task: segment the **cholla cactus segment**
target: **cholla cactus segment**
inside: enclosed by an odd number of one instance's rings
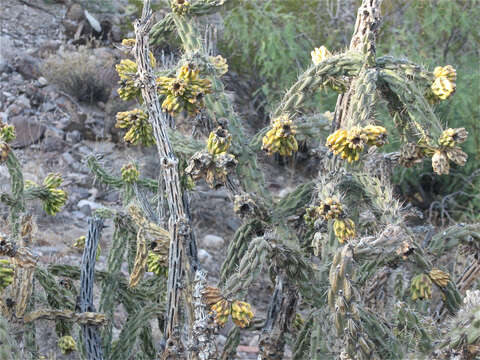
[[[207,94],[211,92],[211,82],[207,79],[203,79],[199,77],[199,70],[194,68],[191,64],[187,64],[181,67],[175,78],[164,77],[160,77],[156,79],[159,93],[166,96],[161,107],[173,115],[185,110],[191,115],[197,114],[204,105],[203,97]]]
[[[165,260],[166,260],[163,256],[152,251],[148,251],[147,262],[147,271],[153,273],[158,276],[163,275],[165,275],[168,264]]]
[[[441,270],[437,269],[432,269],[428,274],[430,278],[436,285],[440,287],[444,287],[447,286],[447,285],[450,280],[450,275],[447,273]]]
[[[188,13],[190,9],[191,5],[188,1],[184,0],[171,0],[171,8],[174,13],[178,15],[184,15]]]
[[[249,303],[241,301],[233,301],[231,313],[233,322],[240,328],[244,328],[248,326],[250,322],[254,315],[251,309],[251,305]]]
[[[348,219],[335,219],[333,226],[334,232],[339,242],[342,244],[346,241],[355,237],[356,233],[355,228],[355,224],[352,220],[347,218]]]
[[[153,129],[152,125],[148,122],[148,114],[140,109],[134,109],[129,111],[117,113],[116,117],[117,121],[115,127],[120,128],[130,128],[124,136],[124,140],[131,143],[135,145],[141,143],[145,146],[150,146],[155,144],[155,138],[153,134]]]
[[[0,140],[2,140],[8,143],[15,139],[16,135],[15,132],[15,128],[13,125],[3,124],[0,120]]]
[[[228,72],[228,67],[227,60],[220,55],[216,55],[218,56],[210,56],[209,59],[210,62],[214,67],[219,77],[223,76],[224,75]]]
[[[314,65],[318,65],[319,63],[332,56],[332,55],[329,51],[325,46],[321,46],[320,48],[315,48],[311,53],[312,60],[314,64]]]
[[[211,306],[211,310],[214,315],[214,319],[216,324],[221,327],[225,325],[228,320],[229,316],[231,312],[231,304],[227,300],[223,299],[216,303]]]
[[[14,276],[14,270],[13,265],[9,259],[0,259],[0,292],[2,291],[13,282]]]
[[[287,115],[283,115],[272,120],[272,127],[263,138],[262,143],[262,150],[265,150],[270,155],[277,153],[283,156],[290,156],[298,150],[298,144],[296,138],[295,139],[296,129],[292,120]]]
[[[422,151],[420,147],[413,143],[407,143],[402,146],[400,151],[400,155],[399,162],[402,166],[409,168],[418,163],[422,162],[424,156]]]
[[[437,150],[432,157],[432,163],[433,171],[439,175],[445,174],[449,174],[450,167],[448,159],[446,153],[442,151],[438,150]]]
[[[334,197],[329,197],[320,203],[319,208],[318,206],[319,215],[326,220],[335,219],[339,218],[343,213],[343,209],[342,205],[339,200],[336,196],[332,196]]]
[[[449,148],[445,151],[447,156],[449,160],[460,166],[464,166],[469,156],[458,147],[452,147],[454,148]]]
[[[468,135],[468,133],[465,128],[450,128],[448,129],[443,131],[438,140],[438,144],[441,146],[449,147],[453,147],[458,144],[463,142],[467,139]]]
[[[121,170],[122,178],[122,180],[126,183],[130,184],[135,183],[139,178],[139,174],[140,176],[138,169],[135,164],[130,163],[123,166]]]
[[[448,343],[449,347],[458,351],[465,356],[466,359],[477,359],[480,354],[480,290],[467,290],[464,300],[464,304],[455,317],[451,319]]]
[[[452,82],[456,82],[456,71],[451,65],[447,65],[443,67],[439,66],[434,69],[433,73],[436,78],[444,77],[448,79],[448,80]]]
[[[11,150],[10,146],[6,142],[2,141],[0,141],[0,164],[4,163],[6,161]]]
[[[215,155],[227,152],[230,146],[232,137],[228,130],[222,128],[222,127],[218,127],[210,133],[207,144],[207,149],[210,154]]]
[[[75,341],[72,336],[67,335],[62,337],[58,340],[58,345],[63,355],[64,354],[65,355],[77,350],[76,342]]]
[[[366,135],[367,139],[367,145],[370,146],[375,146],[380,147],[386,144],[387,142],[387,131],[385,127],[374,125],[366,125],[362,130],[362,132]]]
[[[420,274],[411,279],[411,283],[410,292],[411,290],[412,300],[423,299],[430,299],[432,295],[432,282],[429,276],[425,274]]]

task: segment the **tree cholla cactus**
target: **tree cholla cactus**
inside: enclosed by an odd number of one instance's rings
[[[410,167],[430,157],[436,174],[448,174],[452,162],[462,167],[468,158],[460,147],[468,135],[465,128],[445,128],[432,106],[451,97],[456,87],[456,71],[449,65],[430,71],[408,60],[376,55],[381,0],[364,0],[359,8],[350,47],[342,53],[331,53],[324,47],[313,49],[311,63],[271,112],[269,126],[249,137],[223,82],[228,66],[224,58],[214,53],[215,46],[205,39],[196,17],[217,12],[226,0],[170,1],[171,12],[154,25],[149,0],[145,0],[141,18],[134,22],[135,39],[125,39],[121,45],[131,57],[116,66],[120,79],[119,97],[138,101],[137,108],[117,114],[117,126],[128,130],[123,140],[134,144],[155,145],[160,159],[157,179],[146,178],[133,162],[113,171],[103,168],[99,158],[91,155],[86,162],[98,181],[121,192],[125,211],[106,209],[93,213],[82,247],[83,254],[80,266],[56,264],[41,266],[28,247],[34,239],[34,223],[25,202],[38,198],[43,201],[45,213],[56,214],[67,201],[59,174],[49,174],[41,186],[24,180],[18,160],[7,142],[15,135],[11,127],[0,125],[0,160],[10,173],[10,188],[0,199],[10,210],[8,234],[0,236],[0,255],[13,259],[1,261],[2,285],[0,308],[21,338],[22,353],[35,354],[35,320],[55,321],[59,347],[64,352],[78,350],[87,359],[234,359],[242,332],[259,331],[258,359],[284,359],[285,345],[291,346],[293,359],[385,359],[466,357],[473,360],[480,352],[478,291],[473,292],[480,269],[480,241],[478,224],[456,225],[422,238],[423,230],[411,225],[417,214],[395,197],[390,178],[393,165]],[[189,200],[192,180],[203,181],[216,190],[224,185],[242,222],[228,245],[218,284],[208,285],[208,275],[200,264]],[[300,144],[318,144],[318,174],[280,199],[270,192],[256,159],[261,149],[278,158],[296,156]],[[183,48],[177,63],[158,64],[150,49],[170,32],[176,32]],[[334,113],[306,115],[305,103],[320,88],[339,92]],[[256,310],[250,287],[263,274],[268,274],[273,287],[267,311]],[[104,270],[95,269],[99,241],[105,221],[112,222],[114,230],[105,253],[107,263]],[[457,248],[466,249],[470,263],[459,279],[444,254],[456,252]],[[196,137],[188,138],[173,125],[180,115],[187,117]],[[232,319],[233,324],[222,350],[216,345],[216,333]],[[128,314],[118,335],[112,329],[118,305]],[[376,117],[378,105],[385,104],[392,119],[381,122]],[[158,322],[163,339],[155,344],[151,320]],[[0,320],[0,340],[6,343],[9,334],[2,316]],[[391,142],[398,151],[387,154],[381,152],[387,140]],[[449,332],[437,330],[451,318]],[[99,289],[100,300],[96,309],[94,289]]]

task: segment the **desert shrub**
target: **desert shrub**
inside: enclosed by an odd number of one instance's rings
[[[61,51],[45,60],[42,70],[44,76],[61,90],[71,95],[80,101],[92,103],[99,101],[106,101],[108,98],[117,78],[114,70],[113,56],[111,61],[103,57],[95,56],[93,50],[83,47],[76,51]]]

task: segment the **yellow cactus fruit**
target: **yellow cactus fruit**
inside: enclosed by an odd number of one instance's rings
[[[8,143],[15,139],[16,135],[15,131],[15,127],[13,125],[3,124],[0,119],[0,140],[2,140],[7,143]]]
[[[4,163],[6,161],[11,150],[10,146],[5,142],[4,141],[0,141],[0,164]]]
[[[411,279],[411,286],[410,288],[412,296],[412,300],[423,299],[430,299],[432,296],[432,283],[429,277],[425,274],[420,274]]]
[[[139,180],[139,174],[140,176],[138,169],[135,164],[131,163],[125,165],[121,168],[122,180],[126,183],[127,183],[131,184]]]
[[[434,69],[433,73],[436,79],[437,78],[444,77],[448,79],[448,80],[452,82],[456,82],[456,71],[451,65],[447,65],[443,67],[439,66]]]
[[[191,115],[197,114],[204,105],[203,98],[205,95],[211,92],[211,82],[207,79],[201,79],[199,76],[199,70],[194,68],[191,64],[185,64],[179,70],[175,78],[164,77],[160,77],[156,79],[158,90],[160,94],[166,96],[162,103],[162,108],[173,115],[185,110]]]
[[[347,240],[354,238],[356,234],[355,229],[355,223],[350,219],[335,219],[334,224],[333,223],[334,232],[339,242],[342,244]]]
[[[221,327],[225,325],[228,320],[229,316],[231,312],[231,305],[227,300],[223,299],[216,303],[211,306],[211,310],[214,315],[215,323]]]
[[[346,139],[347,141],[348,132],[344,129],[340,129],[329,135],[326,142],[326,146],[336,155],[342,153],[347,144]]]
[[[254,315],[251,309],[251,305],[249,303],[240,301],[234,301],[232,305],[232,309],[231,313],[233,322],[240,328],[244,328],[248,326],[250,322]]]
[[[123,39],[122,41],[122,45],[130,47],[133,47],[135,45],[136,41],[134,38],[126,38],[128,39]]]
[[[190,8],[190,4],[188,1],[184,0],[171,0],[171,8],[174,13],[178,15],[183,15],[187,14]]]
[[[319,207],[319,212],[320,216],[327,220],[331,219],[335,219],[339,217],[343,214],[343,210],[342,205],[339,201],[337,197],[333,196],[335,197],[330,197],[328,198],[324,201],[322,201]]]
[[[321,46],[320,48],[315,48],[311,53],[312,60],[314,64],[314,65],[318,65],[319,63],[332,56],[332,55],[329,51],[325,46]]]
[[[465,128],[450,128],[448,129],[443,131],[438,140],[438,144],[442,146],[448,147],[452,147],[456,145],[457,144],[462,143],[467,139],[468,135],[468,133]]]
[[[449,160],[460,166],[464,166],[469,156],[458,147],[452,147],[454,148],[450,148],[446,149],[446,154]]]
[[[56,215],[61,209],[65,204],[67,200],[67,193],[63,190],[56,188],[61,185],[63,181],[60,174],[56,173],[51,173],[44,179],[43,186],[47,191],[45,194],[40,197],[43,202],[43,207],[45,212],[50,215]],[[38,187],[38,185],[30,181],[26,181],[25,184],[26,188],[33,187]]]
[[[14,270],[13,265],[9,259],[0,259],[0,292],[8,286],[13,282],[14,274]]]
[[[445,174],[449,174],[450,167],[448,159],[446,153],[442,151],[437,150],[432,157],[432,164],[433,170],[436,174],[440,175]]]
[[[442,100],[444,100],[451,96],[455,91],[456,89],[456,84],[445,77],[440,77],[435,79],[434,83],[431,85],[431,89],[434,94],[439,98]]]
[[[362,130],[362,131],[367,137],[367,145],[370,146],[375,146],[380,147],[386,144],[387,140],[387,129],[381,126],[371,125],[366,125]]]
[[[127,132],[124,136],[124,140],[131,143],[135,145],[141,143],[145,146],[150,146],[155,144],[155,138],[153,132],[153,128],[148,119],[148,114],[140,109],[134,109],[129,111],[117,113],[116,118],[116,122],[115,127],[120,128],[128,128]]]
[[[45,178],[43,182],[43,185],[48,188],[50,188],[50,189],[59,187],[62,183],[63,180],[62,179],[61,175],[58,173],[49,173]]]
[[[350,149],[355,151],[359,150],[363,150],[368,140],[367,136],[360,127],[356,126],[354,126],[348,131],[348,135],[346,140],[347,146]]]
[[[447,286],[447,285],[450,280],[450,275],[447,273],[441,270],[437,269],[433,269],[429,271],[429,276],[434,283],[439,287],[443,287]]]
[[[75,248],[81,251],[84,249],[86,240],[86,236],[81,236],[74,240],[74,241],[72,245]],[[101,253],[101,249],[100,244],[98,244],[96,254],[96,260],[98,260]]]
[[[77,350],[76,343],[72,336],[67,335],[62,337],[58,340],[58,345],[63,355],[64,354],[65,355]]]
[[[291,119],[287,115],[283,115],[272,120],[272,127],[263,138],[262,143],[262,150],[264,150],[270,155],[278,153],[282,156],[290,156],[298,150],[298,144],[295,138],[296,131],[296,127]]]
[[[220,55],[216,55],[218,56],[210,56],[209,59],[210,62],[214,67],[217,73],[220,77],[224,75],[228,72],[228,67],[227,60]]]
[[[153,251],[149,251],[148,253],[147,260],[147,271],[153,273],[158,276],[166,274],[166,270],[163,257],[159,254],[158,254]]]
[[[218,154],[227,152],[230,146],[232,137],[228,131],[219,126],[215,130],[210,133],[207,143],[207,148],[208,152],[212,155],[216,155]]]

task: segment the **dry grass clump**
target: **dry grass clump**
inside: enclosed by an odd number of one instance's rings
[[[45,77],[51,82],[59,87],[59,89],[77,98],[79,101],[93,103],[99,101],[105,102],[108,98],[114,85],[117,80],[113,67],[113,55],[109,61],[108,57],[95,55],[93,50],[84,47],[77,50],[79,51],[60,51],[56,54],[49,57],[43,64],[42,71]]]

